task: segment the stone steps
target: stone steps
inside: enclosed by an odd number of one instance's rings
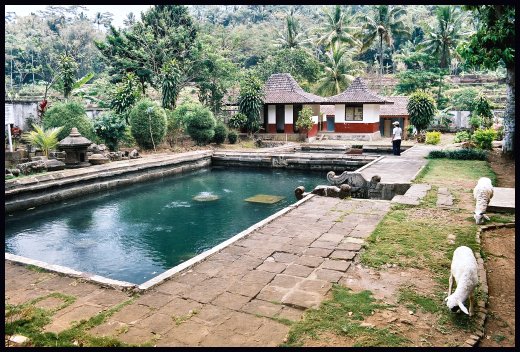
[[[427,184],[412,184],[411,186],[404,195],[397,195],[390,201],[393,203],[412,205],[419,205],[421,200],[427,193],[431,189],[431,185]]]

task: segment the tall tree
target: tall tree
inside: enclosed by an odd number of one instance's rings
[[[278,32],[278,36],[275,41],[281,48],[286,48],[291,49],[298,48],[310,42],[309,38],[305,39],[306,34],[302,29],[299,20],[295,16],[292,11],[285,17],[285,25],[282,31]]]
[[[338,94],[345,90],[355,78],[357,76],[363,73],[366,65],[364,62],[352,60],[356,50],[349,50],[338,42],[337,42],[326,52],[324,66],[324,75],[318,82],[317,94],[332,95]]]
[[[464,9],[472,11],[477,21],[477,32],[471,36],[469,42],[464,44],[460,48],[460,53],[468,64],[478,66],[480,65],[489,69],[495,69],[501,65],[504,65],[506,69],[506,88],[507,98],[504,117],[504,136],[502,148],[502,152],[506,155],[513,156],[514,150],[515,115],[515,5],[483,5],[473,6],[464,6]]]
[[[435,55],[440,58],[440,68],[445,69],[449,67],[453,55],[458,56],[456,49],[459,43],[465,35],[462,31],[462,25],[465,18],[464,14],[456,7],[451,5],[446,6],[439,6],[436,10],[437,25],[436,28],[430,28],[427,39],[423,41],[421,45],[426,51]]]
[[[196,74],[193,69],[195,67],[194,63],[200,54],[200,44],[197,40],[197,29],[185,6],[177,5],[156,5],[141,15],[141,20],[128,30],[117,30],[111,26],[110,31],[104,42],[96,42],[96,45],[112,68],[112,73],[117,74],[121,77],[125,72],[134,72],[140,79],[143,89],[147,83],[166,94],[165,89],[171,89],[171,80],[165,86],[163,70],[172,59],[176,60],[178,67],[182,72],[178,75],[182,78],[177,81],[178,86],[174,89],[178,91],[185,85],[192,80]]]
[[[353,46],[358,46],[360,43],[356,36],[359,27],[354,25],[355,18],[350,8],[344,10],[337,4],[332,10],[325,10],[324,14],[325,18],[325,23],[322,32],[323,33],[319,38],[317,42],[318,45],[328,46],[338,42],[347,44]]]
[[[393,39],[395,35],[406,35],[408,32],[402,17],[406,14],[406,10],[404,8],[390,5],[379,5],[374,7],[373,6],[372,16],[360,17],[363,24],[363,44],[361,50],[363,52],[370,48],[370,47],[376,40],[378,43],[378,50],[380,65],[380,77],[383,73],[383,43],[386,43],[391,48],[393,44]]]
[[[61,76],[61,80],[63,87],[63,93],[65,98],[68,99],[73,88],[74,84],[76,80],[76,74],[78,69],[78,65],[72,57],[65,54],[59,57]]]

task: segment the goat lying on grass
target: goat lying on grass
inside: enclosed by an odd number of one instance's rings
[[[490,178],[483,177],[478,180],[478,182],[473,191],[473,194],[476,201],[474,216],[476,224],[481,224],[485,219],[489,221],[489,217],[485,214],[488,205],[490,201],[493,196],[493,188]]]
[[[470,316],[473,316],[474,296],[474,290],[478,283],[478,268],[476,260],[472,250],[468,247],[464,246],[460,246],[454,251],[451,266],[451,270],[449,280],[448,296],[445,300],[448,307],[451,311],[455,312],[459,309]],[[469,312],[463,303],[469,296]],[[451,294],[453,282],[454,278],[457,286],[453,294]]]

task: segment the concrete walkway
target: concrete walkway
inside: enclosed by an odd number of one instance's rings
[[[425,158],[431,150],[441,149],[437,146],[420,145],[416,145],[404,152],[399,156],[390,155],[386,156],[377,162],[362,170],[361,173],[366,180],[370,180],[373,176],[378,175],[381,177],[381,183],[398,183],[396,184],[410,183],[415,177],[420,170],[427,162]]]

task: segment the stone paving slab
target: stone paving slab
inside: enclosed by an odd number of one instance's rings
[[[147,343],[159,346],[279,346],[290,328],[266,317],[283,318],[295,321],[300,320],[305,309],[318,307],[332,287],[348,269],[367,237],[390,208],[390,202],[386,201],[313,197],[287,213],[195,265],[142,293],[138,298],[88,332],[97,336],[111,336],[127,343],[139,345]],[[47,331],[64,331],[74,320],[87,319],[129,299],[126,293],[100,287],[92,283],[49,273],[34,273],[16,264],[6,261],[6,296],[9,302],[19,296],[21,289],[30,288],[33,282],[38,289],[25,294],[25,300],[55,292],[60,292],[75,296],[77,300],[74,304],[57,312],[48,327]]]
[[[508,212],[515,213],[515,188],[510,188],[494,187],[494,194],[489,203],[487,210],[491,212]]]
[[[449,207],[453,206],[453,197],[447,188],[439,188],[438,191],[438,195],[436,205],[438,207]]]

